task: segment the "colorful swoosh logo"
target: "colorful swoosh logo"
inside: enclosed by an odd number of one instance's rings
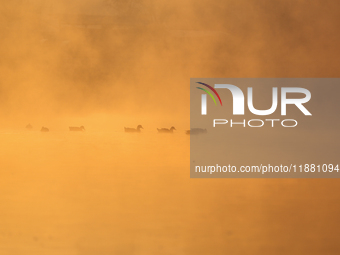
[[[221,105],[222,107],[222,102],[220,97],[216,90],[212,87],[209,85],[201,82],[197,82],[197,83],[207,87],[212,91],[213,91],[218,98]],[[197,88],[202,90],[206,92],[206,93],[210,95],[210,96],[213,100],[216,106],[216,101],[213,95],[207,90],[203,88],[199,87],[197,87]]]

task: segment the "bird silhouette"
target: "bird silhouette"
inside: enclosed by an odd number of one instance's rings
[[[190,135],[190,134],[192,135],[205,134],[207,133],[207,129],[197,128],[193,128],[191,129],[186,131],[186,134]]]
[[[69,130],[72,131],[85,131],[85,130],[84,126],[79,126],[81,127],[69,127]]]
[[[158,132],[161,133],[173,133],[173,130],[176,130],[175,127],[172,126],[170,129],[164,128],[162,128],[158,129],[157,127]]]
[[[143,125],[138,125],[137,128],[130,128],[124,127],[125,132],[132,133],[134,133],[139,132],[137,133],[141,132],[141,129],[145,129],[141,126]]]
[[[42,127],[41,130],[41,132],[49,132],[49,129],[45,127]]]

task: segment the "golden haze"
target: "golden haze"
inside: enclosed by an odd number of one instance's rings
[[[71,254],[315,254],[337,254],[339,250],[339,180],[254,179],[189,179],[189,137],[183,133],[189,126],[189,77],[339,77],[339,3],[335,1],[269,1],[147,0],[136,2],[88,0],[81,1],[3,0],[0,6],[0,172],[0,254]],[[135,127],[141,123],[144,128],[141,134],[124,134],[123,126]],[[155,128],[175,126],[177,130],[173,135],[158,135]],[[69,133],[68,126],[85,126],[86,131],[82,133]],[[51,131],[45,135],[38,132],[43,125]],[[32,133],[24,129],[28,123],[33,125]]]

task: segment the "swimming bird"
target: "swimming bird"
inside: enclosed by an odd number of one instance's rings
[[[158,132],[161,133],[173,133],[173,130],[176,130],[175,127],[172,126],[170,129],[164,128],[158,129],[157,127]]]
[[[33,128],[31,124],[28,124],[26,127],[26,129],[31,130]]]
[[[133,133],[136,132],[141,132],[141,129],[145,129],[141,126],[143,125],[138,125],[136,129],[134,128],[130,128],[124,127],[125,132]]]
[[[69,131],[85,131],[85,130],[84,126],[79,126],[81,127],[69,127]]]
[[[207,129],[197,128],[192,128],[191,130],[188,130],[187,129],[186,134],[190,135],[190,134],[194,135],[203,134],[207,133]]]
[[[49,129],[45,127],[42,127],[41,130],[41,132],[49,132]]]

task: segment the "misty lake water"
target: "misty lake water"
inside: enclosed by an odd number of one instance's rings
[[[127,134],[123,132],[52,132],[48,133],[32,132],[2,132],[0,134],[0,254],[8,255],[32,254],[36,255],[111,254],[288,254],[339,254],[339,206],[340,190],[338,180],[258,179],[189,179],[189,155],[190,137],[182,132],[172,134],[158,134],[154,132],[143,132],[139,134]]]

